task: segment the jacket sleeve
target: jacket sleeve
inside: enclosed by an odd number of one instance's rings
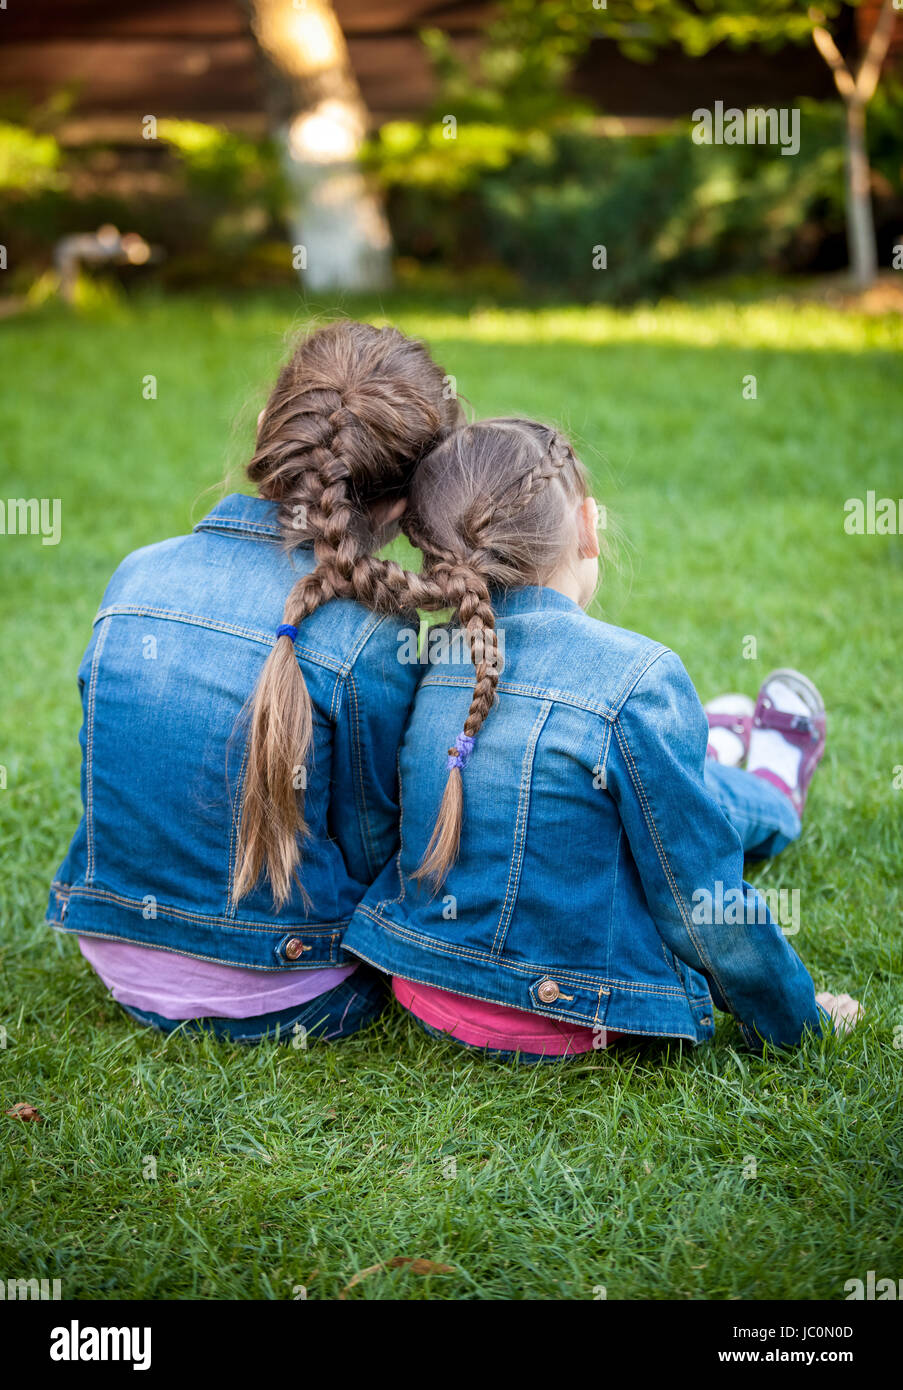
[[[681,961],[705,975],[717,1006],[734,1014],[749,1045],[797,1045],[808,1027],[818,1035],[827,1016],[816,1004],[812,979],[771,914],[762,895],[743,880],[743,853],[740,838],[704,785],[704,771],[708,726],[699,698],[680,660],[668,651],[646,668],[614,720],[605,784],[616,801],[649,907],[662,939]]]
[[[420,669],[418,665],[401,660],[402,651],[397,640],[397,624],[383,619],[364,646],[342,681],[341,704],[336,721],[329,819],[330,832],[339,845],[352,878],[368,887],[399,847],[398,753],[413,701]]]

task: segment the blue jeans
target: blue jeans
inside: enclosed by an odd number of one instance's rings
[[[210,1032],[219,1039],[253,1044],[268,1039],[289,1043],[302,1029],[306,1037],[329,1041],[345,1038],[363,1029],[380,1015],[388,999],[387,978],[361,964],[352,975],[332,989],[302,1004],[271,1013],[242,1019],[211,1017],[186,1020],[174,1020],[126,1005],[120,1005],[136,1021],[168,1034],[180,1029],[189,1032]]]
[[[705,766],[705,786],[740,837],[745,855],[751,858],[774,857],[801,834],[801,821],[790,799],[771,783],[741,768],[723,766],[711,758],[707,758]]]
[[[706,787],[740,837],[745,854],[751,858],[773,857],[801,834],[801,821],[791,801],[772,784],[740,768],[725,767],[709,757],[704,768]],[[434,1037],[450,1039],[462,1047],[481,1052],[488,1058],[502,1062],[528,1064],[559,1062],[590,1054],[580,1053],[558,1056],[484,1048],[456,1039],[411,1015],[422,1030]]]

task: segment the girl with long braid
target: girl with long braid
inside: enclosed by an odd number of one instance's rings
[[[452,432],[417,468],[403,525],[424,556],[423,571],[407,585],[418,606],[453,608],[452,624],[463,625],[475,672],[452,661],[432,663],[420,684],[400,755],[401,838],[399,851],[366,892],[345,935],[345,948],[392,975],[396,997],[426,1028],[503,1057],[532,1061],[586,1052],[625,1035],[705,1041],[713,1036],[715,1007],[733,1013],[749,1046],[797,1044],[805,1033],[849,1025],[859,1014],[849,995],[819,994],[764,897],[743,881],[744,856],[771,856],[798,836],[808,785],[825,748],[825,707],[812,681],[789,669],[771,673],[749,711],[726,696],[706,715],[679,659],[660,643],[592,619],[584,612],[598,584],[598,511],[573,448],[558,431],[530,421],[499,419]],[[368,602],[401,602],[405,578],[379,571]]]
[[[420,669],[398,660],[406,587],[398,565],[383,577],[373,553],[394,531],[419,459],[458,422],[459,410],[447,379],[423,346],[394,331],[343,320],[302,340],[281,373],[259,421],[256,449],[247,471],[259,495],[227,495],[190,534],[130,554],[109,582],[81,668],[84,815],[50,893],[49,921],[78,937],[81,950],[122,1006],[137,1020],[168,1032],[182,1026],[236,1039],[344,1037],[368,1023],[384,1006],[384,982],[342,950],[342,935],[356,904],[398,844],[396,757]],[[357,589],[380,600],[381,614],[354,600]]]

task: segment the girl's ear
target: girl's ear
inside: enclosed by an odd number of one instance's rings
[[[581,503],[577,514],[579,555],[585,559],[597,559],[600,554],[600,546],[598,532],[599,511],[598,506],[594,498],[590,496]]]
[[[373,502],[369,508],[373,529],[378,531],[393,524],[398,521],[405,511],[407,503],[406,497],[392,500],[382,499]]]

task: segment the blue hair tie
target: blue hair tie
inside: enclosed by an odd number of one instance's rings
[[[462,732],[456,737],[454,750],[450,748],[447,764],[448,771],[454,768],[462,769],[466,766],[474,747],[475,737]]]
[[[297,636],[298,630],[297,626],[289,624],[282,624],[276,628],[276,638],[284,637],[289,637],[293,644]]]

